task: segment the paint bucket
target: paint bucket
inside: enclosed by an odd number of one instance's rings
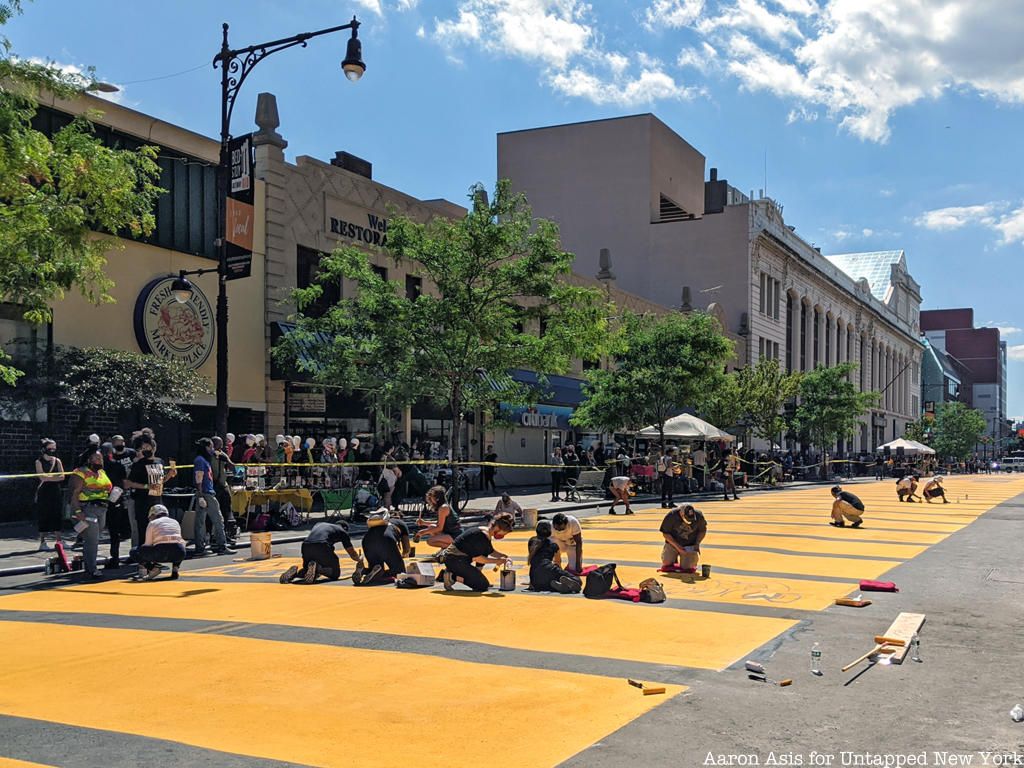
[[[500,571],[499,586],[499,591],[515,591],[516,585],[516,573],[515,569],[509,568],[504,568]]]
[[[701,567],[701,573],[702,577],[706,579],[710,577],[711,573],[711,566],[707,564],[703,564]]]
[[[250,534],[250,542],[251,560],[264,560],[271,558],[272,546],[272,537],[270,532],[255,532]]]
[[[534,508],[523,509],[523,516],[524,526],[528,529],[535,529],[538,521],[538,510]]]

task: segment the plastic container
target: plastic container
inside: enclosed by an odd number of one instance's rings
[[[265,560],[270,558],[272,553],[272,536],[270,532],[255,532],[250,534],[250,551],[252,560]]]

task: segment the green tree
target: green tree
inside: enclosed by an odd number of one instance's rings
[[[589,371],[584,389],[585,400],[575,412],[571,421],[574,425],[611,431],[623,427],[635,430],[651,424],[657,425],[661,444],[665,445],[664,422],[687,407],[702,413],[712,404],[714,395],[723,385],[725,363],[733,356],[733,346],[714,317],[702,312],[683,314],[673,312],[662,316],[626,315],[613,343],[614,369]]]
[[[371,392],[376,402],[405,405],[424,397],[449,409],[454,424],[449,447],[453,458],[458,458],[458,439],[467,410],[491,411],[498,396],[492,382],[502,384],[501,401],[526,404],[536,394],[508,378],[507,369],[526,368],[545,373],[565,372],[575,358],[591,359],[599,355],[605,334],[607,313],[601,291],[572,285],[568,280],[574,256],[561,250],[556,224],[534,219],[524,196],[512,193],[508,181],[499,181],[491,203],[479,186],[471,189],[472,210],[460,220],[436,217],[424,225],[398,215],[388,222],[386,253],[399,265],[424,279],[424,291],[414,299],[407,298],[404,287],[378,277],[364,250],[352,247],[338,249],[322,260],[314,286],[294,292],[298,307],[295,332],[285,336],[275,352],[280,361],[305,369],[318,381]],[[345,277],[358,283],[356,295],[342,300],[318,316],[310,310],[322,295],[322,287]]]
[[[987,423],[982,413],[960,402],[948,402],[937,405],[932,430],[932,436],[928,445],[934,449],[938,456],[962,459],[969,457],[986,431]]]
[[[51,304],[75,288],[93,302],[107,302],[112,281],[104,274],[105,256],[119,241],[96,233],[147,235],[154,227],[153,209],[160,189],[154,185],[159,176],[155,147],[143,147],[134,151],[106,148],[94,135],[88,116],[75,120],[49,137],[31,127],[42,91],[70,100],[91,85],[89,77],[66,73],[52,65],[31,63],[14,57],[7,38],[0,38],[0,261],[0,301],[16,304],[30,323],[45,323],[51,319]],[[0,1],[0,26],[21,10],[18,0]],[[17,368],[0,361],[0,379],[11,385],[18,376]]]
[[[707,393],[704,404],[700,413],[702,418],[721,429],[726,430],[735,426],[746,412],[742,393],[739,382],[739,372],[731,372],[720,377],[714,389]]]
[[[783,373],[777,360],[763,357],[756,366],[742,369],[738,374],[738,385],[743,409],[756,436],[769,442],[774,442],[786,428],[786,420],[784,410],[785,404],[799,392],[802,374],[798,372],[787,374]]]
[[[930,444],[932,432],[932,427],[931,423],[922,419],[917,421],[910,422],[906,425],[904,437],[909,440],[919,442],[926,445]]]
[[[802,376],[799,389],[799,402],[795,416],[795,423],[800,432],[808,436],[814,444],[825,452],[840,439],[852,436],[860,418],[879,398],[878,392],[858,392],[852,381],[851,374],[856,367],[856,363],[843,363],[832,367],[819,366]]]
[[[156,417],[188,421],[189,417],[180,405],[193,402],[198,395],[210,393],[209,385],[204,377],[178,363],[152,355],[114,349],[55,346],[48,354],[19,355],[16,343],[11,350],[13,359],[23,370],[24,375],[17,385],[0,384],[0,409],[10,412],[30,413],[54,402],[62,401],[74,406],[84,420],[92,413],[134,412],[141,420]]]

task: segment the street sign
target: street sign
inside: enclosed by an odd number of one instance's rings
[[[229,188],[226,204],[226,245],[226,266],[225,281],[249,277],[251,273],[254,222],[254,194],[252,134],[246,134],[229,140],[228,155],[230,166]]]

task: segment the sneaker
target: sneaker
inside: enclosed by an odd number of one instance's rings
[[[237,553],[237,551],[229,546],[225,545],[225,546],[213,550],[214,554],[219,555],[232,555]]]
[[[634,514],[633,510],[631,508],[627,508],[625,513],[626,515],[630,515]]]
[[[860,528],[862,524],[862,520],[859,520],[851,524],[852,529],[853,528]]]
[[[845,527],[845,523],[843,522],[830,521],[829,524],[835,527]]]
[[[172,580],[176,580],[180,578],[179,570],[178,566],[173,566],[171,573],[169,578]]]
[[[316,581],[317,575],[317,565],[311,562],[306,568],[303,578],[303,583],[308,584],[306,585],[312,584]]]
[[[415,589],[417,586],[416,580],[410,577],[406,577],[396,581],[395,586],[400,589]]]
[[[291,582],[295,577],[299,569],[297,565],[291,565],[279,578],[279,583],[284,584]]]
[[[608,514],[612,515],[616,515],[618,514],[614,509],[610,508]]]
[[[579,592],[581,588],[580,581],[567,576],[562,576],[557,579],[553,580],[550,585],[552,590],[561,594],[575,594]]]
[[[364,579],[366,567],[363,561],[359,560],[356,564],[352,576],[353,584],[357,586],[362,585]]]
[[[147,580],[152,580],[156,578],[160,575],[163,570],[163,566],[159,565],[155,565],[147,572],[146,577]]]
[[[383,566],[379,565],[375,565],[363,576],[362,584],[367,585],[371,584],[383,571]]]
[[[204,547],[203,549],[195,549],[192,553],[191,557],[205,557],[208,553]]]
[[[444,576],[447,570],[442,568],[435,577],[435,584],[443,582]]]
[[[443,579],[444,589],[447,591],[452,591],[454,587],[455,580],[450,571],[449,572],[446,568],[443,572]]]
[[[104,569],[118,569],[120,566],[120,560],[115,558],[109,558],[104,565]]]
[[[133,576],[133,580],[143,580],[147,575],[147,570],[144,566],[140,564],[137,573]]]

